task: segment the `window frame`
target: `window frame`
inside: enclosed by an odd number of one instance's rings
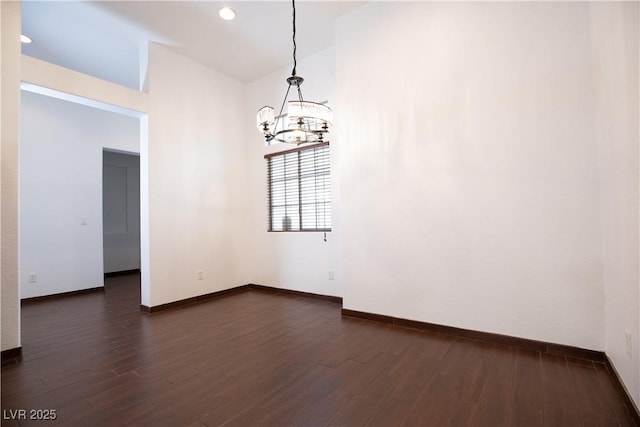
[[[267,232],[272,232],[276,233],[285,232],[332,232],[332,217],[330,218],[329,227],[321,228],[303,228],[303,206],[302,199],[303,195],[302,186],[301,154],[298,154],[297,159],[298,170],[296,175],[298,204],[297,209],[299,225],[299,229],[290,229],[276,230],[273,226],[273,206],[272,202],[273,198],[272,192],[273,188],[271,158],[282,156],[284,161],[284,156],[295,153],[301,153],[305,151],[318,149],[327,146],[329,186],[329,199],[328,203],[330,210],[332,210],[331,187],[331,172],[330,145],[329,141],[318,143],[276,152],[264,155],[264,158],[267,162],[267,207],[268,211],[267,218],[268,223]],[[314,166],[313,172],[315,176],[319,176]],[[315,204],[317,209],[317,201]]]

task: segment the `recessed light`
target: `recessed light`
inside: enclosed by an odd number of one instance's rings
[[[21,43],[29,44],[32,43],[32,39],[29,37],[25,35],[21,34],[20,39]]]
[[[227,20],[232,20],[235,18],[236,14],[234,10],[228,7],[224,7],[219,10],[219,15],[222,19]]]

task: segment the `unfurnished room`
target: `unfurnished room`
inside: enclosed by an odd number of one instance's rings
[[[1,394],[2,426],[412,426],[640,426],[640,1],[272,1],[0,1],[1,62],[0,155]]]

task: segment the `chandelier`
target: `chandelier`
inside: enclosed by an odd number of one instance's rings
[[[264,135],[268,144],[273,140],[286,143],[301,144],[315,142],[324,142],[324,134],[328,133],[332,118],[332,110],[325,104],[304,100],[300,87],[304,79],[296,74],[297,61],[296,56],[296,17],[295,0],[292,0],[293,16],[293,31],[292,35],[293,47],[293,68],[290,76],[286,80],[288,84],[287,90],[279,112],[276,117],[274,107],[266,106],[260,109],[257,114],[257,127]],[[287,101],[292,85],[297,92],[297,99]],[[286,103],[288,111],[282,114]]]

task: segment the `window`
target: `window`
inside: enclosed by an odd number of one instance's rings
[[[268,196],[269,209],[268,218],[268,231],[331,231],[331,202],[330,159],[329,142],[264,156],[267,162]]]

